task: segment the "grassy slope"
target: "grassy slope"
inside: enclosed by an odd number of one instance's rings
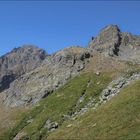
[[[111,78],[107,75],[109,74],[102,74],[98,76],[92,73],[84,73],[84,74],[77,76],[73,79],[72,79],[64,86],[63,86],[58,90],[43,100],[38,104],[37,104],[31,112],[26,114],[16,126],[11,130],[7,133],[5,139],[12,139],[17,133],[26,134],[29,138],[34,140],[38,139],[47,135],[47,128],[44,128],[45,123],[47,119],[49,119],[54,122],[58,122],[60,126],[62,124],[64,120],[63,115],[65,114],[69,114],[79,109],[85,105],[89,100],[90,97],[95,97],[98,101],[98,97],[101,92],[108,84],[111,80]],[[77,108],[76,104],[81,95],[85,92],[86,90],[85,99]],[[34,119],[32,123],[28,123],[28,119],[29,121],[30,119]],[[91,85],[87,87],[89,80]]]
[[[62,139],[68,140],[76,138],[81,140],[82,139],[92,139],[90,140],[97,139],[109,139],[113,140],[114,139],[118,140],[123,139],[123,140],[130,139],[135,139],[139,140],[140,138],[140,80],[139,80],[137,81],[136,81],[131,85],[122,90],[120,94],[116,96],[111,100],[105,104],[101,105],[96,111],[91,110],[84,115],[73,121],[72,120],[66,121],[63,124],[59,129],[55,131],[50,133],[48,138],[49,140],[54,139],[59,139],[64,140]]]
[[[22,113],[26,112],[29,110],[26,108],[6,108],[2,106],[4,105],[0,104],[1,108],[0,109],[0,140],[2,139],[6,139],[4,138],[2,138],[2,136],[5,132],[6,130],[11,128],[18,122],[19,122],[22,115]]]
[[[9,109],[2,107],[2,106],[1,104],[0,115],[1,115],[0,118],[0,136],[8,129],[6,128],[10,128],[13,127],[15,123],[19,121],[22,113],[25,112],[27,112],[27,109],[22,109],[24,108],[18,109],[20,108],[16,109]]]

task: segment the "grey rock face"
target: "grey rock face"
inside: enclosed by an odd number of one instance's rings
[[[107,26],[103,29],[102,29],[97,37],[92,37],[92,39],[89,44],[89,48],[95,49],[101,53],[105,54],[107,56],[118,56],[118,58],[123,59],[121,60],[132,61],[138,63],[140,63],[140,36],[132,35],[131,33],[125,32],[121,32],[118,26],[116,25],[110,25],[108,26]]]
[[[140,78],[140,73],[134,73],[133,75],[128,78],[124,77],[119,77],[118,79],[114,80],[110,83],[106,89],[104,89],[101,95],[100,99],[100,103],[105,102],[109,100],[114,96],[119,93],[121,89],[122,89],[128,85],[135,80],[139,78]]]
[[[28,72],[33,69],[40,65],[43,60],[44,60],[47,55],[44,50],[42,50],[34,46],[30,45],[25,45],[21,47],[13,49],[10,53],[8,53],[0,58],[0,92],[8,88],[10,83],[21,75],[27,72]]]
[[[120,36],[120,30],[117,25],[110,25],[101,30],[98,36],[94,38],[93,39],[89,44],[89,47],[92,48],[93,48],[98,51],[101,52],[107,53],[108,54],[109,52],[111,56],[113,54],[118,55],[119,47],[121,39]]]
[[[58,128],[58,123],[56,122],[52,122],[52,121],[48,119],[45,124],[44,126],[46,129],[47,127],[49,131],[52,131]]]
[[[83,48],[77,47],[72,47],[59,51],[52,55],[47,57],[38,68],[21,76],[17,79],[11,83],[9,89],[5,90],[3,93],[5,96],[3,100],[6,105],[11,107],[18,106],[33,104],[34,104],[40,100],[40,99],[45,97],[53,91],[57,89],[61,86],[65,84],[70,78],[78,74],[79,74],[80,71],[84,69],[85,65],[87,64],[90,57],[90,52],[87,50]]]
[[[77,111],[70,115],[64,115],[64,118],[69,119],[73,119],[73,120],[78,116],[85,114],[85,111],[86,113],[89,109],[93,108],[94,110],[98,108],[97,107],[101,105],[102,104],[106,103],[108,101],[113,97],[118,94],[119,94],[122,89],[130,84],[134,81],[140,78],[140,73],[139,72],[133,73],[132,76],[128,77],[122,76],[112,81],[102,92],[99,98],[101,99],[97,102],[96,103],[94,98],[90,98],[92,99],[82,108],[78,111]]]
[[[136,63],[140,63],[140,36],[132,35],[131,33],[123,32],[125,33],[121,33],[121,37],[122,39],[119,49],[119,57],[124,60],[127,61],[129,60],[132,61]]]

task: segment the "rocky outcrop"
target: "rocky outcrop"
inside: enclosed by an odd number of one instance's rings
[[[13,49],[12,51],[1,57],[0,58],[0,92],[4,90],[5,89],[9,88],[10,83],[17,78],[23,74],[32,70],[40,65],[47,55],[45,51],[35,46],[29,45],[24,45],[24,46],[17,48]]]
[[[92,37],[92,39],[89,44],[89,48],[91,48],[98,51],[99,52],[105,54],[107,56],[116,56],[121,59],[123,60],[137,62],[135,63],[140,63],[140,36],[132,35],[131,33],[125,32],[121,32],[118,26],[116,25],[110,25],[108,26],[107,26],[103,29],[102,29],[97,37]]]
[[[47,119],[41,127],[43,128],[41,129],[47,129],[49,133],[50,132],[51,132],[57,129],[59,125],[57,122],[54,122],[49,119]],[[27,134],[27,133],[20,131],[22,132],[20,132],[11,140],[15,140],[28,139],[26,140],[30,139],[28,135]],[[27,121],[28,124],[32,122],[34,120],[32,119]]]
[[[102,53],[103,51],[106,54],[114,55],[112,54],[118,55],[119,50],[119,46],[121,42],[120,30],[117,25],[110,25],[108,26],[107,26],[103,29],[102,29],[97,37],[93,38],[92,39],[90,43],[89,44],[89,48],[92,48]]]
[[[70,119],[75,120],[75,118],[86,113],[90,109],[94,109],[94,110],[102,104],[106,103],[107,102],[113,98],[111,97],[113,97],[120,93],[121,90],[125,87],[130,85],[131,83],[140,78],[140,72],[134,72],[133,74],[129,76],[125,75],[122,76],[112,81],[101,93],[99,97],[99,101],[97,103],[96,99],[92,98],[90,100],[84,107],[77,111],[76,111],[69,115],[68,113],[68,115],[64,115],[65,120],[66,119]],[[83,101],[84,99],[84,93],[83,96],[80,97],[78,101],[79,103],[79,101]]]
[[[9,89],[5,90],[3,93],[4,95],[3,100],[6,105],[14,107],[15,106],[20,106],[25,105],[34,104],[40,100],[40,99],[45,97],[53,91],[57,89],[61,86],[65,84],[70,78],[78,74],[79,74],[79,72],[85,68],[85,66],[88,62],[91,55],[89,51],[83,48],[79,47],[71,47],[60,51],[46,58],[43,62],[41,66],[36,69],[21,76],[17,79],[11,83]]]
[[[114,80],[110,83],[106,89],[104,89],[101,95],[100,99],[100,103],[105,102],[111,99],[111,98],[119,93],[121,89],[122,89],[127,86],[132,82],[135,80],[139,79],[140,78],[140,74],[138,71],[137,73],[133,73],[132,76],[128,77],[130,78],[124,77],[119,77],[118,79]]]

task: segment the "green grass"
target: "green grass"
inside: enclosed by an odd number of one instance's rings
[[[125,71],[122,73],[124,73],[126,78],[128,78],[134,74],[132,73],[140,72],[140,65],[138,64],[133,64],[133,63],[128,61],[127,63],[126,61],[127,67],[128,65],[127,71],[127,73],[125,68]]]
[[[95,75],[97,74],[89,73],[85,73],[80,75],[79,75],[72,79],[65,85],[60,88],[56,91],[40,102],[33,108],[31,112],[24,115],[20,122],[13,129],[8,131],[7,138],[12,139],[17,133],[22,132],[26,133],[28,138],[31,140],[38,140],[42,138],[47,136],[47,132],[48,132],[47,128],[44,128],[45,123],[47,119],[50,119],[51,121],[56,122],[61,126],[65,120],[63,116],[65,114],[70,114],[73,112],[78,110],[86,105],[89,100],[90,96],[98,100],[98,98],[101,92],[108,84],[111,80],[111,78],[107,75],[109,74],[102,74],[99,76]],[[77,106],[76,107],[77,102],[84,92],[85,92],[85,98],[82,103]],[[31,124],[27,121],[33,118],[33,122]],[[90,84],[87,88],[87,86],[90,80]]]
[[[68,140],[77,138],[77,139],[81,140],[90,139],[88,140],[99,139],[124,140],[132,139],[139,140],[140,138],[140,80],[133,82],[130,86],[129,86],[123,89],[117,96],[113,97],[110,101],[105,104],[103,104],[96,109],[95,111],[91,110],[85,114],[72,121],[72,120],[65,121],[61,127],[55,131],[50,133],[49,134],[48,138],[49,140],[53,139],[58,140]],[[70,126],[72,127],[67,127]]]

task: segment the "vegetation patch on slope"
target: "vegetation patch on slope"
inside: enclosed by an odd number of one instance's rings
[[[91,140],[96,139],[110,139],[114,140],[119,139],[125,140],[123,139],[135,139],[139,140],[140,138],[140,86],[140,80],[137,80],[129,86],[124,88],[117,96],[113,97],[110,101],[105,104],[100,105],[96,110],[91,110],[85,114],[81,116],[75,120],[71,120],[65,121],[61,127],[57,130],[53,132],[50,133],[48,137],[49,140],[54,139],[59,139],[63,140],[63,139],[67,140],[76,138],[79,139],[87,139]]]
[[[26,113],[30,110],[27,108],[8,108],[4,107],[1,103],[0,106],[1,104],[0,115],[1,113],[0,118],[0,140],[7,140],[7,132],[4,136],[3,138],[3,134],[7,131],[7,129],[11,130],[15,124],[19,123],[21,119],[22,118],[24,113],[26,112]]]
[[[36,105],[30,113],[28,113],[22,118],[20,123],[18,123],[12,130],[11,129],[7,135],[7,139],[11,139],[15,137],[16,135],[20,137],[20,135],[25,134],[21,138],[31,139],[35,140],[42,139],[46,137],[49,130],[49,129],[46,125],[47,121],[49,120],[58,124],[59,125],[57,127],[61,126],[65,120],[68,120],[63,116],[68,115],[69,115],[83,107],[88,103],[91,98],[95,98],[95,100],[98,100],[98,98],[101,92],[108,84],[111,80],[111,79],[108,74],[104,73],[99,75],[97,75],[93,73],[86,73],[79,75],[72,79],[65,85],[63,86],[43,100]],[[85,93],[83,101],[77,105],[77,101],[78,102],[80,97],[84,95]]]

